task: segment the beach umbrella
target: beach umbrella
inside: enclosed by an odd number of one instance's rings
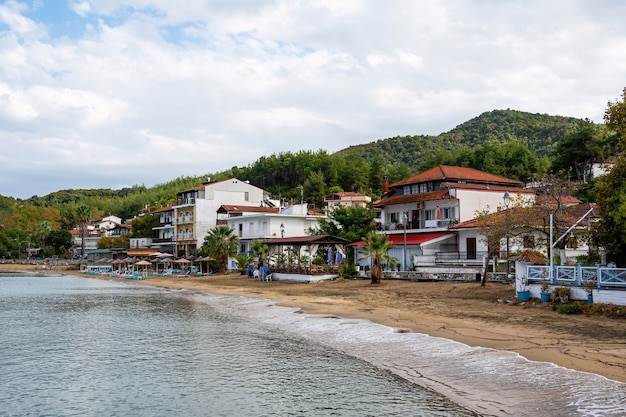
[[[186,264],[191,263],[191,261],[184,258],[180,258],[182,259],[178,259],[174,261],[175,263]]]
[[[146,260],[141,260],[137,262],[133,265],[142,267],[142,273],[145,274],[147,267],[147,266],[151,266],[151,262],[150,262]]]

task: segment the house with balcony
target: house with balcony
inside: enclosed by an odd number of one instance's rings
[[[270,199],[268,193],[260,188],[252,185],[248,182],[233,178],[217,181],[208,180],[200,186],[178,192],[176,200],[172,205],[173,213],[172,221],[174,229],[173,238],[175,249],[175,255],[180,257],[190,255],[196,249],[201,246],[208,231],[218,224],[218,209],[224,204],[246,206],[269,207],[277,207],[277,202]]]
[[[448,229],[452,226],[473,219],[479,211],[495,212],[503,208],[505,201],[503,197],[506,193],[509,199],[530,202],[534,201],[535,193],[524,188],[521,182],[470,168],[440,165],[405,179],[389,184],[385,178],[382,198],[374,203],[374,207],[380,211],[379,227],[396,247],[390,254],[401,261],[400,267],[405,270],[413,266],[412,260],[417,256],[434,263],[435,255],[439,253],[459,253],[461,247],[465,249],[463,258],[481,263],[482,258],[478,252],[478,239],[476,235],[465,237],[465,241],[461,242],[457,233]]]
[[[175,251],[175,247],[173,238],[175,233],[174,220],[174,209],[172,205],[168,205],[164,207],[153,211],[152,214],[156,216],[158,220],[152,229],[152,240],[151,245],[156,251],[169,253],[173,254]]]
[[[328,213],[338,207],[368,207],[372,201],[371,197],[365,194],[354,192],[337,192],[324,196],[325,211]]]
[[[283,207],[265,208],[250,206],[237,206],[223,205],[217,213],[227,216],[226,223],[235,233],[239,240],[239,253],[250,253],[254,240],[268,240],[272,239],[305,236],[310,228],[317,226],[319,218],[327,218],[324,214],[308,209],[306,204],[296,204]],[[229,269],[237,268],[232,258],[229,262]]]

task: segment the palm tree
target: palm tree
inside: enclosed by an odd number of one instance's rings
[[[383,276],[382,262],[393,263],[399,261],[394,257],[388,254],[389,251],[394,248],[394,245],[389,242],[385,234],[378,234],[374,231],[370,231],[364,239],[365,245],[360,250],[363,254],[363,259],[371,259],[372,264],[371,271],[371,284],[380,284]]]
[[[245,253],[241,253],[243,254],[238,254],[234,255],[234,259],[235,259],[240,269],[240,274],[245,276],[247,268],[250,264],[252,262],[252,258],[247,254]]]
[[[85,258],[85,237],[87,226],[90,220],[91,216],[91,208],[85,205],[79,205],[76,210],[76,215],[78,219],[80,228],[81,246],[81,260]]]
[[[255,240],[252,244],[252,252],[253,256],[257,258],[259,262],[259,264],[263,262],[263,261],[267,256],[269,252],[268,246],[261,240]]]
[[[228,260],[228,257],[237,253],[238,245],[238,239],[236,235],[234,235],[234,230],[224,225],[218,225],[210,230],[204,240],[202,251],[219,262],[219,270],[221,273],[225,272]]]
[[[48,237],[52,231],[52,227],[50,221],[41,221],[38,225],[35,231],[34,236],[38,242],[42,252],[45,248]]]

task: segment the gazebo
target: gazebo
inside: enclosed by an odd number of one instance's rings
[[[330,235],[315,235],[268,239],[264,242],[268,245],[270,256],[276,254],[283,254],[287,250],[287,263],[279,262],[271,266],[273,280],[288,280],[304,282],[310,282],[336,278],[338,274],[338,269],[345,259],[345,246],[351,242],[342,238]],[[313,260],[321,248],[327,248],[327,254],[325,265],[314,265]],[[293,255],[295,255],[296,262],[291,262]],[[306,262],[302,262],[302,257],[306,257]]]

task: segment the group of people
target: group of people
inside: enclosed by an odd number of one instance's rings
[[[258,278],[261,281],[272,281],[272,273],[270,269],[265,265],[264,265],[263,261],[259,261],[257,268],[252,264],[249,265],[247,270],[249,278],[250,277]]]

